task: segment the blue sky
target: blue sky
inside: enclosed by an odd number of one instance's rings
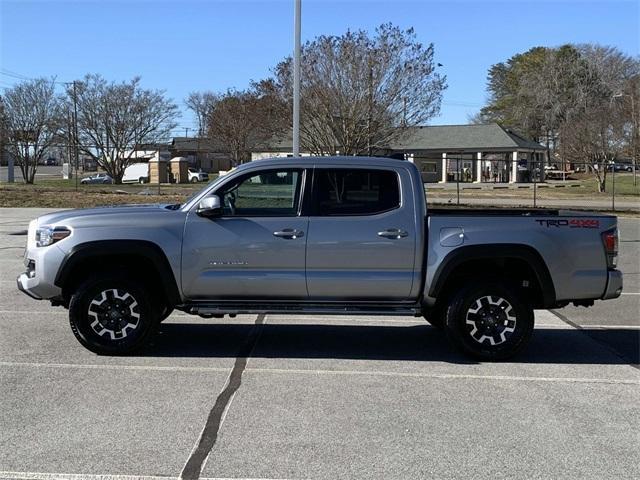
[[[154,0],[110,1],[0,0],[0,79],[0,90],[19,81],[5,73],[14,72],[27,77],[55,75],[60,82],[81,78],[86,73],[100,73],[111,80],[123,80],[139,75],[145,87],[163,89],[183,108],[183,99],[192,90],[221,90],[246,87],[250,79],[259,79],[269,74],[269,70],[292,50],[293,0],[235,1],[174,1]],[[322,34],[339,34],[349,29],[373,30],[380,23],[391,22],[404,28],[414,27],[421,43],[435,43],[436,61],[444,65],[441,70],[448,78],[449,87],[445,94],[441,115],[431,120],[432,124],[465,123],[469,114],[476,112],[484,102],[487,69],[493,64],[537,45],[553,46],[565,43],[595,42],[615,46],[629,54],[638,55],[640,51],[640,10],[638,1],[510,1],[496,2],[474,1],[339,1],[303,0],[302,41]],[[194,120],[186,111],[179,123],[182,133],[186,127],[194,128]]]

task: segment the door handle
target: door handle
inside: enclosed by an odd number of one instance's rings
[[[398,239],[403,238],[408,236],[408,232],[405,231],[400,229],[386,229],[386,230],[378,232],[378,236],[391,239]]]
[[[278,231],[273,232],[273,235],[277,237],[289,239],[295,239],[304,236],[304,232],[300,230],[295,229],[285,228],[284,230]]]

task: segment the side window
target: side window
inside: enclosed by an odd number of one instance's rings
[[[314,183],[314,203],[316,215],[322,216],[345,215],[370,215],[385,212],[400,206],[400,195],[398,175],[394,171],[384,170],[362,169],[316,169]]]
[[[218,194],[223,204],[223,215],[228,216],[297,216],[300,193],[301,181],[301,170],[287,169],[267,170],[241,177],[238,181],[230,185],[225,185]]]

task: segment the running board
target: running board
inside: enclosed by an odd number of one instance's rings
[[[189,303],[176,308],[192,314],[206,316],[245,314],[314,314],[337,315],[376,315],[421,316],[421,309],[414,304],[404,305],[366,304],[360,304],[356,303],[350,304],[306,303],[294,304],[262,303],[240,303],[236,304],[232,303],[206,304]]]

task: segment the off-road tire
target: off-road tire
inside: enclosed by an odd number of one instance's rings
[[[69,305],[69,317],[71,329],[79,342],[90,351],[103,355],[121,355],[133,353],[148,343],[157,330],[160,314],[153,306],[150,295],[143,283],[128,275],[116,273],[109,273],[94,276],[81,283],[72,296]]]
[[[449,341],[457,348],[466,354],[478,359],[492,361],[507,359],[515,355],[525,347],[531,337],[534,326],[534,309],[514,291],[500,282],[487,282],[479,279],[475,281],[471,281],[451,297],[446,310],[444,330]]]

